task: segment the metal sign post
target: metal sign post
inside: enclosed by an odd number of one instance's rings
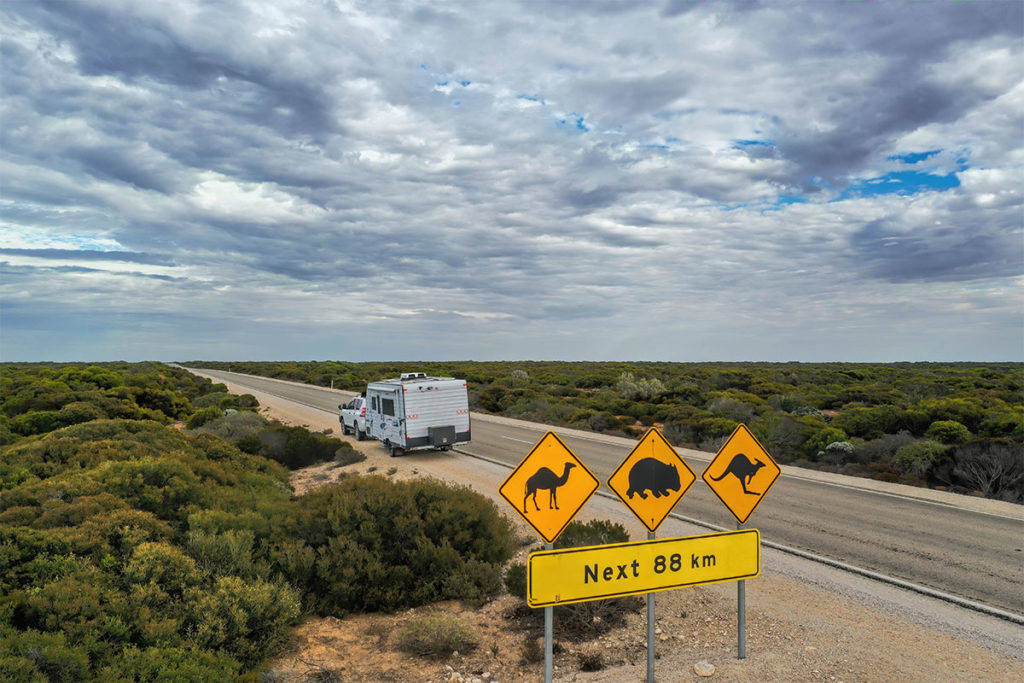
[[[608,480],[608,485],[645,526],[648,531],[647,540],[655,540],[655,531],[697,478],[695,474],[656,427],[651,427],[644,435]],[[647,606],[647,683],[655,683],[655,595],[649,592],[646,596]]]
[[[545,542],[545,551],[552,551],[554,542],[579,510],[599,487],[600,482],[554,432],[548,431],[499,487],[499,494],[535,529]],[[544,606],[544,682],[551,683],[553,674],[553,601]],[[559,494],[563,505],[558,504]]]
[[[549,605],[544,608],[544,628],[545,636],[544,655],[545,659],[544,668],[544,677],[545,683],[552,683],[553,669],[553,606]],[[551,543],[545,543],[545,550],[553,550],[553,544]]]
[[[737,519],[737,530],[742,530],[750,516],[781,474],[781,469],[745,424],[739,424],[703,472],[702,479]],[[738,660],[746,659],[746,643],[745,582],[741,580],[737,585],[737,626]]]
[[[647,605],[647,683],[655,683],[655,595],[653,592],[646,595]],[[647,535],[648,540],[655,540],[655,533],[649,531]]]
[[[745,581],[741,580],[737,582],[737,625],[738,647],[738,659],[745,659],[746,655],[746,636],[745,629],[746,625],[745,594]],[[744,525],[737,523],[737,530],[742,530]]]

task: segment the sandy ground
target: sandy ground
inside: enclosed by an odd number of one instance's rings
[[[747,582],[747,658],[737,659],[736,583],[730,583],[657,593],[656,679],[663,682],[701,680],[697,668],[722,681],[1024,681],[1024,628],[951,606],[930,604],[936,601],[825,568],[807,568],[804,561],[765,551],[761,576]],[[362,615],[344,618],[310,618],[298,627],[286,651],[271,663],[271,670],[284,680],[397,681],[541,681],[544,664],[524,658],[524,643],[538,634],[515,616],[517,599],[506,595],[476,611],[452,602],[393,615]],[[330,463],[296,471],[292,482],[297,493],[335,480],[343,472],[375,473],[396,477],[430,476],[465,484],[507,506],[496,489],[508,471],[457,455],[428,453],[389,458],[378,443],[347,438],[368,460],[343,468]],[[620,628],[590,643],[571,643],[555,638],[561,650],[555,657],[555,681],[644,681],[646,676],[646,615],[643,609]],[[435,609],[447,610],[472,627],[481,642],[476,650],[439,661],[408,656],[396,650],[396,632],[416,614]],[[264,414],[288,423],[340,433],[335,415],[246,390],[259,398]],[[636,540],[646,531],[620,505],[594,497],[578,517],[622,520]],[[680,527],[659,531],[659,536],[686,535],[705,531]],[[603,668],[597,671],[580,671],[582,659],[599,659]],[[510,509],[524,539],[537,538]],[[520,560],[535,546],[531,541],[521,549]]]

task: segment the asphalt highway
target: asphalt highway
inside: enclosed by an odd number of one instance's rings
[[[970,498],[946,494],[930,500],[920,498],[921,490],[888,486],[885,491],[866,490],[871,484],[848,486],[850,478],[816,475],[810,480],[786,469],[751,516],[746,526],[760,529],[763,540],[778,543],[925,586],[1020,615],[1024,613],[1024,508],[1008,504],[979,505]],[[548,429],[552,429],[604,484],[626,456],[636,441],[472,414],[472,442],[460,450],[516,466]],[[699,477],[713,454],[677,448],[698,478],[672,512],[726,528],[736,528],[736,520]],[[337,391],[238,374],[203,369],[202,373],[335,413],[346,395]]]

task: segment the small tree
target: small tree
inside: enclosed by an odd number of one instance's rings
[[[925,433],[925,438],[947,445],[956,445],[965,443],[971,438],[971,434],[966,426],[954,420],[940,420],[932,423]]]
[[[924,478],[928,473],[946,454],[948,447],[934,441],[920,441],[899,448],[891,459],[891,464],[897,471],[914,476]]]

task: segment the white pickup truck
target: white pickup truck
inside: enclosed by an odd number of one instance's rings
[[[354,398],[347,404],[338,406],[339,410],[339,421],[341,425],[343,435],[355,434],[357,441],[364,441],[368,436],[366,425],[366,414],[367,402],[364,394]]]

